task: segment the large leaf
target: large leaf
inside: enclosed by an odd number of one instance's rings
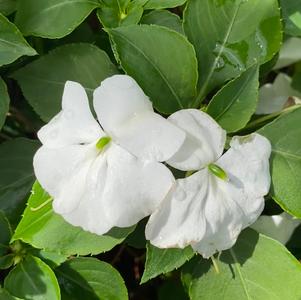
[[[164,113],[171,113],[179,109],[190,107],[196,91],[197,73],[197,63],[194,50],[191,44],[187,41],[185,37],[176,32],[160,26],[152,25],[134,25],[113,29],[109,31],[114,42],[118,57],[124,70],[135,79],[151,99],[156,109]]]
[[[0,13],[2,13],[4,15],[8,15],[15,11],[16,7],[16,0],[0,0]]]
[[[1,256],[7,252],[12,232],[9,222],[3,213],[3,212],[0,211],[0,256]]]
[[[229,132],[234,132],[244,127],[248,122],[255,111],[257,106],[259,82],[258,79],[259,74],[257,64],[246,71],[239,77],[230,82],[221,89],[213,98],[208,106],[207,113],[213,117],[223,128]]]
[[[230,250],[223,252],[218,262],[219,275],[212,266],[211,261],[198,258],[191,260],[185,268],[183,278],[185,283],[188,288],[191,300],[201,299],[206,300],[218,299],[219,300],[262,300],[289,299],[293,300],[301,299],[301,265],[288,251],[282,244],[262,235],[261,235],[250,229],[243,232],[239,238],[235,246]]]
[[[26,98],[34,109],[41,117],[44,121],[48,121],[61,110],[61,101],[64,85],[67,80],[77,81],[85,87],[87,92],[91,95],[94,89],[99,86],[101,81],[117,72],[116,68],[109,59],[106,53],[95,46],[90,44],[69,44],[55,49],[48,54],[31,63],[15,72],[13,76],[19,83]]]
[[[301,36],[301,3],[300,1],[292,0],[280,0],[282,10],[282,14],[284,19],[285,25],[285,32],[290,35],[295,36]]]
[[[25,204],[25,199],[29,192],[34,181],[34,178],[32,162],[33,156],[39,145],[36,141],[29,140],[24,138],[18,138],[20,139],[11,140],[0,145],[0,210],[4,211],[7,217],[12,223],[16,222],[24,208]]]
[[[17,298],[11,295],[5,290],[1,288],[0,289],[0,300],[16,300],[18,299],[23,300],[19,298]]]
[[[9,107],[9,103],[10,101],[5,82],[3,81],[1,77],[0,78],[0,131],[5,121],[6,115],[8,113]]]
[[[24,213],[23,217],[16,230],[12,240],[17,240],[19,239],[30,244],[36,248],[44,249],[51,252],[55,252],[70,255],[76,254],[81,255],[96,254],[110,250],[116,245],[122,242],[133,229],[134,228],[113,229],[106,235],[100,236],[84,231],[79,227],[75,227],[66,222],[61,216],[53,212],[51,202],[43,206],[42,204],[49,200],[51,198],[41,187],[38,183],[34,183],[32,194],[28,201],[28,205]],[[42,205],[40,209],[36,210],[34,209]]]
[[[24,35],[33,35],[48,38],[60,38],[70,33],[90,14],[93,9],[100,6],[100,2],[96,0],[38,0],[40,1],[33,0],[24,0],[18,1],[16,17],[15,20],[16,24],[20,29]]]
[[[194,252],[191,247],[187,247],[184,249],[160,249],[148,243],[147,246],[147,252],[145,268],[141,281],[142,284],[153,278],[161,274],[164,274],[172,271],[182,266],[184,263],[192,258],[194,254]]]
[[[154,9],[171,8],[176,7],[184,4],[187,0],[148,0],[144,7],[146,9]]]
[[[43,299],[61,300],[59,286],[55,275],[49,266],[48,266],[38,258],[32,256],[28,256],[13,269],[5,279],[4,284],[4,288],[13,295],[23,299],[32,300],[45,300]]]
[[[300,124],[301,116],[301,107],[292,112],[283,115],[271,123],[262,128],[258,132],[268,138],[272,145],[271,167],[272,183],[272,196],[281,206],[286,211],[300,218],[301,218],[301,137],[301,128]]]
[[[93,258],[76,258],[66,262],[55,270],[61,287],[62,297],[63,300],[80,300],[84,299],[95,300],[124,300],[128,299],[127,295],[127,291],[122,278],[120,275],[111,265]]]
[[[255,62],[263,63],[271,59],[279,49],[282,39],[280,16],[277,0],[247,0],[218,1],[206,0],[191,0],[188,3],[184,16],[184,29],[189,39],[195,47],[199,63],[200,76],[199,83],[199,91],[197,100],[201,101],[208,92],[221,85],[228,80],[236,77]]]
[[[32,56],[37,54],[35,50],[28,44],[16,26],[0,13],[0,54],[1,52],[0,59],[0,66],[11,63],[20,57],[24,55]]]

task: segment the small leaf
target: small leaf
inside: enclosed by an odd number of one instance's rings
[[[282,9],[282,13],[285,25],[285,31],[288,35],[297,36],[301,36],[301,5],[300,1],[292,0],[280,0],[281,7]]]
[[[145,4],[144,8],[147,9],[156,9],[171,8],[179,6],[184,4],[188,0],[150,0]]]
[[[17,223],[21,213],[24,209],[25,203],[25,199],[29,192],[34,181],[33,167],[32,162],[33,156],[39,145],[39,143],[35,141],[23,138],[20,138],[0,144],[0,209],[1,209],[12,224]]]
[[[16,71],[12,77],[18,81],[26,98],[34,109],[46,123],[56,114],[61,110],[61,103],[62,95],[65,83],[68,80],[79,82],[84,86],[87,92],[91,95],[94,89],[100,85],[101,81],[110,76],[117,73],[116,69],[109,59],[106,53],[95,46],[90,44],[71,44],[59,47],[39,59]]]
[[[1,29],[0,50],[1,54],[0,59],[0,66],[14,62],[15,60],[24,55],[32,56],[37,54],[35,50],[28,44],[21,34],[16,26],[0,13],[0,31]]]
[[[147,254],[145,268],[141,281],[142,284],[157,276],[163,274],[170,272],[177,268],[181,267],[184,263],[192,258],[194,254],[194,252],[191,247],[187,247],[184,249],[160,249],[148,243],[147,246]]]
[[[258,132],[268,138],[272,145],[271,168],[272,184],[271,195],[283,209],[295,216],[301,218],[301,138],[301,128],[300,124],[301,116],[301,108],[298,108],[291,112],[283,115],[271,123],[260,129]]]
[[[197,75],[197,63],[194,50],[191,44],[187,41],[185,37],[176,32],[160,26],[152,25],[133,25],[109,30],[119,59],[124,70],[137,81],[144,91],[151,99],[156,109],[163,113],[169,114],[183,108],[191,107],[196,91]]]
[[[14,256],[13,254],[10,254],[0,257],[0,271],[2,268],[2,270],[10,268],[13,265],[14,261]]]
[[[32,256],[27,256],[25,260],[19,263],[8,275],[5,279],[4,284],[4,288],[13,295],[22,298],[29,300],[39,300],[44,299],[61,300],[59,286],[56,278],[52,270],[43,262],[39,259]]]
[[[18,225],[14,234],[12,241],[19,239],[26,243],[30,244],[34,247],[61,254],[68,256],[76,254],[81,255],[96,254],[111,250],[116,245],[120,243],[133,231],[133,227],[129,228],[113,228],[108,234],[101,236],[87,232],[79,227],[75,227],[66,222],[60,215],[54,213],[50,201],[47,205],[41,206],[44,203],[49,200],[50,196],[42,189],[40,185],[36,182],[33,187],[32,194],[28,201],[28,206],[25,211],[22,220]],[[33,212],[32,208],[40,207],[42,207],[38,210]]]
[[[61,38],[72,32],[77,26],[81,24],[84,20],[92,11],[94,9],[100,6],[99,0],[67,0],[63,1],[59,0],[24,0],[18,1],[16,17],[15,20],[16,24],[20,29],[24,35],[32,35],[47,38]]]
[[[258,78],[259,74],[257,65],[247,70],[239,77],[230,82],[221,89],[212,99],[207,109],[207,113],[213,117],[227,132],[235,132],[244,127],[249,121],[256,109],[258,97],[258,91],[259,83]]]
[[[184,267],[182,279],[188,289],[191,300],[198,300],[196,299],[209,300],[215,299],[222,300],[232,300],[237,299],[241,300],[262,299],[266,300],[285,299],[300,299],[301,295],[301,265],[289,252],[285,247],[278,242],[259,234],[249,228],[241,234],[235,246],[231,249],[222,253],[217,263],[220,270],[219,274],[217,274],[210,260],[206,260],[198,257],[192,260]]]
[[[61,287],[62,298],[68,300],[80,300],[84,299],[95,300],[128,300],[127,291],[122,278],[120,275],[111,265],[93,258],[75,258],[66,262],[55,270],[59,282]]]
[[[8,94],[6,85],[0,76],[0,131],[4,123],[9,109],[9,105],[10,99]]]
[[[192,0],[188,2],[184,15],[184,30],[189,39],[195,47],[199,64],[199,70],[200,74],[199,83],[199,90],[197,98],[197,102],[201,102],[209,92],[225,83],[227,80],[238,77],[245,70],[257,62],[261,64],[270,60],[279,50],[282,40],[280,13],[277,0],[247,0],[218,1],[206,0]]]
[[[164,26],[168,28],[176,31],[182,34],[184,34],[183,28],[182,25],[182,21],[179,16],[170,12],[166,10],[155,10],[143,16],[141,23],[144,24]]]

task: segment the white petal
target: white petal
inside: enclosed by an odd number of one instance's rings
[[[120,227],[126,227],[134,225],[143,218],[151,213],[156,209],[167,193],[174,181],[172,174],[164,165],[156,162],[142,162],[120,147],[112,143],[107,149],[104,154],[100,154],[91,166],[85,180],[85,191],[78,205],[74,210],[67,213],[63,213],[63,217],[73,225],[82,227],[86,230],[100,235],[105,233],[115,226]],[[60,207],[56,207],[56,212],[61,213]]]
[[[166,162],[171,166],[183,171],[194,170],[198,170],[213,162],[219,158],[223,151],[226,138],[226,132],[207,114],[201,111],[194,109],[184,109],[186,110],[181,110],[171,115],[168,119],[173,123],[186,132],[186,139],[178,152],[170,159]]]
[[[42,143],[48,147],[54,148],[63,147],[69,145],[94,142],[97,139],[104,134],[96,120],[94,118],[90,110],[87,96],[84,88],[78,83],[70,81],[67,81],[65,85],[62,101],[62,111],[57,115],[47,124],[40,129],[38,133],[38,136]]]
[[[183,143],[185,139],[185,133],[168,121],[159,115],[152,112],[145,112],[147,113],[142,113],[133,118],[117,131],[116,131],[114,136],[120,145],[136,156],[142,159],[160,161],[165,161],[167,160],[176,153]]]
[[[288,214],[284,212],[282,214],[269,216],[264,215],[259,217],[258,219],[251,227],[257,231],[270,237],[277,240],[283,244],[286,244],[290,239],[295,229],[301,224],[301,220],[295,218]]]
[[[133,78],[126,75],[115,75],[104,80],[98,88],[94,91],[93,100],[95,110],[99,121],[104,130],[110,134],[111,134],[117,129],[123,126],[123,124],[140,113],[149,112],[153,112],[152,104],[149,99]]]

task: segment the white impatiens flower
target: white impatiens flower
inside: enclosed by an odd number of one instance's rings
[[[301,220],[297,219],[285,212],[283,212],[282,214],[269,216],[265,215],[259,217],[258,219],[251,227],[257,231],[277,240],[283,244],[286,244],[290,239],[295,229],[301,224]]]
[[[34,158],[34,168],[36,176],[41,185],[53,198],[53,210],[63,216],[65,220],[76,226],[80,226],[86,230],[100,235],[108,231],[114,226],[127,227],[137,223],[141,219],[153,212],[165,196],[174,182],[174,178],[168,168],[159,162],[167,160],[179,149],[185,139],[185,133],[174,125],[153,111],[151,102],[134,80],[130,77],[125,75],[116,75],[103,81],[100,86],[94,92],[94,107],[99,123],[94,118],[90,110],[87,96],[84,89],[80,84],[70,81],[66,83],[62,101],[62,111],[38,132],[38,136],[43,145],[37,152]]]
[[[230,144],[231,148],[222,156],[226,138],[226,133],[211,117],[200,111],[193,109],[177,111],[168,119],[186,132],[186,139],[182,147],[168,162],[172,166],[181,170],[200,170],[192,175],[183,179],[178,179],[157,211],[152,214],[146,227],[146,238],[154,245],[160,248],[171,248],[176,247],[183,248],[190,245],[207,259],[218,251],[230,248],[235,242],[241,230],[253,223],[258,217],[264,208],[264,196],[268,193],[270,184],[269,159],[271,148],[269,141],[264,137],[256,133],[245,137],[234,137]]]

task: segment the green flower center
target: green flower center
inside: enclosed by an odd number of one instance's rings
[[[209,163],[208,168],[213,174],[221,179],[226,181],[228,180],[228,176],[227,174],[222,168],[215,164],[210,164]]]
[[[111,139],[111,137],[106,136],[101,138],[100,138],[96,144],[96,148],[101,151],[105,148],[106,145],[110,143]]]

